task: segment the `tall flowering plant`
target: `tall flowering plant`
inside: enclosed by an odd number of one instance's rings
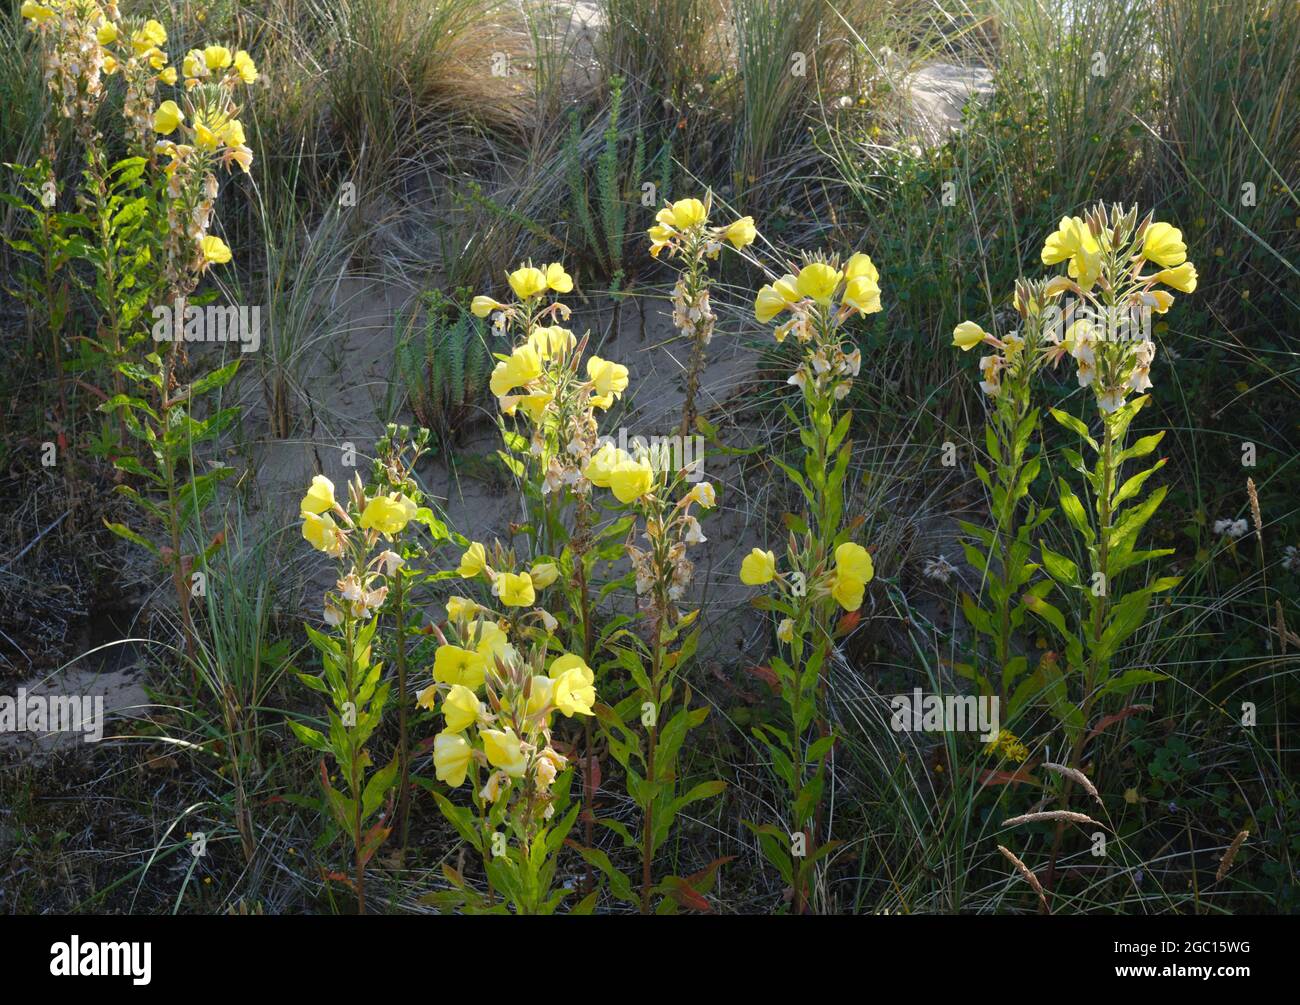
[[[683,678],[699,641],[698,610],[684,612],[679,608],[695,570],[687,551],[706,540],[694,510],[714,508],[717,494],[710,483],[698,480],[686,487],[695,472],[675,465],[670,448],[631,453],[607,443],[592,457],[585,471],[591,483],[606,489],[637,518],[625,547],[632,566],[642,631],[620,628],[607,641],[616,665],[628,673],[632,686],[620,702],[598,709],[611,754],[624,770],[628,793],[640,812],[639,834],[615,819],[599,821],[621,838],[626,848],[640,855],[640,885],[616,868],[605,853],[589,845],[581,852],[609,878],[613,895],[639,907],[641,912],[673,910],[679,905],[707,910],[707,893],[723,860],[715,860],[690,878],[654,875],[655,853],[664,846],[680,813],[689,805],[718,796],[726,783],[709,779],[684,788],[678,758],[687,734],[707,719],[708,707],[691,707],[692,691]],[[636,528],[642,529],[643,546],[634,543]]]
[[[1065,265],[1065,272],[1040,283],[1023,284],[1022,313],[1030,318],[1029,331],[1050,311],[1054,323],[1034,345],[1029,369],[1070,361],[1096,412],[1092,421],[1054,408],[1049,413],[1083,447],[1060,450],[1083,495],[1063,475],[1056,482],[1057,509],[1076,538],[1086,566],[1039,541],[1040,563],[1048,577],[1028,587],[1019,600],[1056,635],[1063,658],[1045,658],[1022,686],[1041,696],[1066,733],[1067,769],[1077,773],[1082,763],[1092,714],[1106,703],[1165,676],[1148,668],[1115,669],[1116,653],[1146,622],[1154,597],[1178,584],[1179,577],[1148,575],[1140,585],[1124,589],[1129,572],[1170,555],[1171,549],[1140,549],[1137,538],[1165,500],[1165,486],[1148,493],[1145,484],[1165,464],[1164,458],[1126,477],[1125,465],[1151,455],[1164,437],[1163,430],[1128,442],[1130,424],[1147,402],[1157,347],[1150,335],[1151,317],[1167,313],[1176,299],[1171,291],[1193,293],[1198,281],[1179,229],[1132,209],[1098,204],[1083,217],[1066,217],[1044,243],[1040,256],[1044,266]],[[1021,364],[1004,351],[980,361],[984,393],[999,397]],[[982,332],[959,327],[954,339],[964,348],[1000,341]],[[1053,843],[1050,887],[1064,830],[1061,822]],[[1062,309],[1054,301],[1068,294],[1075,301]]]
[[[760,324],[775,324],[773,335],[779,344],[792,336],[800,351],[788,384],[798,389],[801,407],[785,406],[804,453],[802,469],[776,460],[803,498],[804,512],[786,517],[790,531],[782,562],[772,550],[756,548],[742,562],[740,577],[743,584],[771,589],[756,605],[781,616],[776,633],[781,648],[771,663],[788,716],[785,728],[761,727],[754,732],[767,749],[789,796],[787,829],[770,824],[752,825],[766,856],[790,886],[794,913],[807,910],[814,868],[834,846],[818,840],[816,828],[825,780],[825,764],[835,742],[824,705],[824,674],[837,630],[837,611],[854,612],[862,605],[866,585],[875,575],[870,553],[854,539],[863,521],[860,517],[844,522],[844,482],[852,454],[851,412],[840,407],[860,369],[860,350],[850,343],[845,326],[856,316],[881,311],[879,273],[867,254],[857,253],[842,263],[834,256],[811,257],[801,268],[758,290],[754,313]]]
[[[334,560],[338,574],[334,587],[325,593],[323,604],[324,631],[308,627],[307,632],[322,661],[322,676],[298,675],[303,683],[329,700],[324,731],[290,720],[290,727],[301,742],[322,755],[319,770],[326,811],[353,847],[352,874],[334,873],[329,877],[349,885],[357,898],[358,913],[366,913],[365,867],[392,831],[391,801],[403,762],[402,751],[383,767],[374,770],[367,745],[381,724],[391,685],[382,679],[382,664],[374,659],[380,612],[401,572],[403,561],[392,545],[418,512],[417,502],[401,490],[388,491],[386,486],[368,492],[357,475],[349,485],[346,500],[336,499],[333,482],[318,474],[301,501],[302,536],[312,547]],[[324,758],[330,758],[343,785],[336,785]],[[380,820],[374,818],[387,803],[388,809]]]
[[[558,855],[581,807],[569,801],[569,759],[552,733],[556,716],[590,718],[596,698],[595,675],[580,655],[561,651],[554,634],[556,619],[536,604],[538,591],[555,579],[549,570],[520,570],[511,551],[472,542],[457,568],[461,578],[489,583],[494,601],[490,606],[457,595],[449,600],[446,624],[439,630],[431,683],[419,694],[419,705],[441,713],[444,728],[434,738],[433,758],[437,779],[455,790],[469,782],[471,807],[459,804],[440,792],[433,793],[443,814],[481,857],[488,884],[486,893],[474,890],[457,871],[447,872],[456,889],[439,901],[477,911],[502,910],[507,903],[519,914],[552,914],[569,892],[553,889]]]

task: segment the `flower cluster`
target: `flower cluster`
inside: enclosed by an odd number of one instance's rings
[[[678,618],[677,603],[682,599],[694,573],[694,565],[687,556],[688,549],[708,540],[691,508],[696,504],[702,509],[712,509],[716,504],[716,492],[710,482],[698,482],[672,502],[677,483],[685,473],[671,471],[664,465],[656,466],[648,460],[630,460],[633,464],[647,466],[649,486],[638,498],[638,507],[644,519],[646,549],[628,543],[627,550],[634,572],[638,599],[644,609],[654,612],[671,623]],[[623,499],[613,481],[610,486],[616,497]]]
[[[1039,284],[1018,283],[1016,305],[1022,318],[1041,315],[1049,302],[1067,292],[1079,299],[1058,315],[1060,322],[1045,327],[1041,343],[1027,350],[1019,332],[997,338],[969,320],[954,329],[953,343],[964,351],[985,343],[1000,351],[980,358],[981,389],[991,397],[1001,393],[1004,375],[1021,364],[1032,370],[1043,360],[1054,365],[1068,357],[1074,362],[1079,387],[1092,387],[1101,413],[1114,413],[1132,393],[1151,389],[1150,372],[1157,346],[1148,336],[1150,314],[1165,314],[1176,300],[1166,287],[1188,294],[1197,288],[1197,271],[1188,260],[1181,231],[1166,223],[1153,221],[1150,215],[1138,223],[1136,211],[1098,205],[1083,218],[1066,216],[1044,244],[1040,257],[1044,265],[1067,264],[1066,273]]]
[[[303,538],[316,549],[336,559],[347,560],[334,590],[326,593],[324,603],[324,620],[335,627],[346,619],[365,620],[382,606],[388,593],[387,582],[402,564],[400,556],[386,548],[370,558],[371,553],[380,541],[390,541],[417,515],[418,507],[406,494],[397,492],[367,496],[358,475],[349,486],[348,507],[336,500],[334,485],[330,479],[317,475],[300,503]]]
[[[109,74],[120,74],[125,85],[124,114],[128,143],[136,151],[147,154],[152,151],[154,136],[153,126],[157,84],[175,85],[178,79],[176,67],[168,65],[168,57],[163,47],[167,42],[167,31],[158,20],[149,19],[144,21],[131,20],[121,23],[106,23],[98,30],[98,41],[104,48],[104,71]]]
[[[1029,750],[1012,731],[1003,729],[985,748],[985,753],[989,756],[999,755],[1008,760],[1018,763],[1025,761],[1029,755]]]
[[[781,589],[798,601],[806,596],[814,602],[829,597],[847,612],[856,611],[862,604],[866,585],[874,578],[874,566],[870,553],[862,546],[854,542],[843,542],[835,548],[833,564],[819,564],[807,573],[799,570],[797,560],[789,573],[777,572],[777,558],[773,552],[755,547],[742,561],[740,575],[741,582],[749,586],[764,585],[775,581]],[[792,639],[796,628],[794,619],[787,617],[778,626],[777,633],[779,640],[789,643]],[[797,556],[797,550],[792,540],[789,553]]]
[[[38,36],[41,48],[43,78],[52,97],[55,110],[61,117],[75,121],[82,128],[93,128],[92,121],[104,94],[103,76],[112,72],[98,38],[102,31],[111,30],[119,17],[116,3],[91,0],[25,0],[20,9],[29,29]]]
[[[454,596],[448,603],[447,629],[435,654],[432,683],[418,696],[419,706],[441,712],[445,727],[435,736],[433,759],[437,778],[454,788],[462,785],[473,770],[478,797],[488,805],[507,799],[512,813],[537,821],[549,819],[553,812],[549,792],[551,784],[569,762],[552,744],[551,727],[555,712],[567,717],[592,715],[596,698],[593,672],[579,656],[564,653],[547,663],[549,632],[543,632],[526,653],[509,640],[509,622],[470,600]],[[486,779],[479,789],[479,769],[486,771]]]
[[[219,188],[215,168],[219,164],[229,171],[236,164],[247,174],[253,162],[235,100],[236,88],[257,81],[257,69],[244,50],[233,53],[222,45],[213,45],[189,51],[182,63],[185,91],[180,103],[166,99],[153,111],[152,129],[163,138],[178,132],[180,140],[164,139],[157,142],[156,151],[171,158],[165,169],[168,179],[168,230],[166,276],[169,287],[181,295],[189,293],[196,279],[209,265],[229,262],[232,253],[221,238],[208,233]]]
[[[710,227],[711,195],[703,201],[693,198],[684,199],[664,206],[656,215],[656,224],[647,231],[651,244],[651,255],[657,257],[666,247],[670,257],[681,255],[692,257],[696,247],[707,257],[716,258],[725,240],[739,251],[755,241],[757,233],[752,217],[745,216],[724,227]]]
[[[570,309],[558,300],[546,302],[548,292],[565,293],[574,287],[561,263],[551,263],[545,270],[526,264],[506,277],[518,300],[508,305],[486,296],[475,296],[471,308],[478,317],[494,316],[494,326],[501,332],[518,332],[520,341],[509,354],[500,354],[489,384],[505,416],[524,415],[530,424],[529,451],[542,472],[542,494],[551,494],[565,487],[584,494],[591,484],[586,473],[598,445],[596,410],[607,410],[628,390],[628,368],[593,355],[581,365],[586,338],[581,344],[573,332],[559,323],[570,318]]]
[[[812,388],[819,395],[831,390],[837,400],[842,400],[848,393],[861,365],[861,351],[844,341],[841,328],[852,315],[879,312],[882,308],[878,271],[868,255],[856,252],[841,268],[836,258],[816,258],[806,263],[797,274],[788,274],[758,290],[754,306],[755,318],[762,324],[768,324],[788,311],[791,315],[774,329],[774,337],[779,344],[791,333],[804,348],[803,358],[787,382],[802,389]]]

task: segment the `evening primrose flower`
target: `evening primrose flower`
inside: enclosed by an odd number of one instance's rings
[[[609,472],[609,487],[617,499],[623,503],[630,503],[648,493],[653,486],[654,472],[652,466],[646,461],[636,459],[625,453]]]
[[[51,7],[33,2],[29,0],[25,0],[20,9],[21,16],[39,23],[50,20],[55,16],[55,12]]]
[[[494,311],[499,310],[505,310],[507,305],[501,303],[490,297],[482,295],[474,296],[471,303],[471,311],[476,317],[484,318]]]
[[[111,22],[104,22],[97,31],[96,38],[100,45],[107,46],[111,44],[118,38],[119,32],[117,26]]]
[[[553,705],[552,699],[554,692],[554,681],[549,677],[534,675],[531,679],[529,686],[529,695],[525,710],[526,715],[533,717],[539,716]]]
[[[220,237],[209,235],[202,238],[200,242],[200,248],[205,263],[214,264],[224,264],[230,261],[232,257],[231,250]]]
[[[837,572],[831,586],[831,594],[844,610],[851,612],[857,610],[862,604],[865,586],[864,582],[842,572]]]
[[[953,330],[953,345],[964,351],[968,351],[991,337],[983,328],[973,321],[963,321]]]
[[[447,730],[453,733],[459,733],[477,721],[483,711],[483,706],[472,690],[460,684],[454,684],[443,702],[442,708]]]
[[[1186,247],[1180,230],[1167,223],[1157,222],[1148,226],[1143,236],[1142,256],[1160,266],[1167,268],[1178,266],[1186,261]]]
[[[562,263],[555,262],[548,265],[545,274],[547,286],[552,290],[559,293],[567,293],[573,290],[573,280],[566,271]]]
[[[256,82],[258,78],[258,72],[254,62],[247,52],[239,49],[234,55],[233,64],[243,83],[250,85]]]
[[[433,760],[435,767],[436,778],[454,788],[460,786],[464,782],[473,753],[471,745],[463,736],[456,732],[444,731],[435,736]]]
[[[1198,275],[1193,263],[1185,262],[1176,267],[1165,269],[1155,274],[1154,280],[1165,284],[1184,293],[1193,293],[1197,286]]]
[[[612,442],[606,441],[589,459],[583,473],[586,478],[595,486],[605,488],[610,487],[610,478],[614,467],[619,461],[621,452]]]
[[[457,622],[470,619],[477,614],[479,607],[477,602],[457,595],[453,595],[447,599],[446,605],[448,622]]]
[[[545,292],[548,286],[547,274],[538,268],[531,266],[523,266],[512,273],[507,274],[507,281],[519,300],[528,300]]]
[[[848,279],[842,299],[844,304],[857,310],[864,314],[876,313],[882,310],[881,293],[878,283],[867,275],[861,275]]]
[[[473,578],[481,574],[487,567],[485,546],[481,543],[473,542],[463,554],[459,563],[458,572],[462,578]]]
[[[300,513],[320,514],[335,507],[334,486],[332,481],[323,475],[315,475],[312,480],[310,486],[300,504]]]
[[[706,509],[716,506],[716,491],[710,482],[703,481],[694,485],[684,498],[687,501],[696,503]]]
[[[154,113],[153,127],[156,132],[162,135],[167,135],[174,131],[185,119],[184,114],[174,100],[168,100],[161,103]]]
[[[494,369],[490,379],[490,388],[497,397],[502,397],[513,388],[527,383],[538,378],[542,372],[541,361],[535,348],[527,344],[515,348],[508,359],[499,361]]]
[[[534,565],[529,572],[534,588],[545,589],[555,582],[559,575],[559,568],[553,562],[542,562]]]
[[[543,361],[564,356],[576,347],[576,337],[571,330],[560,326],[535,328],[528,338],[526,343],[535,350],[539,358]]]
[[[302,534],[304,539],[316,549],[327,554],[338,554],[341,550],[341,535],[339,529],[331,516],[304,511],[302,515],[303,519]]]
[[[418,511],[415,503],[404,494],[396,492],[386,496],[377,496],[367,503],[360,518],[359,524],[362,529],[374,529],[385,535],[390,537],[401,532]]]
[[[797,277],[795,287],[801,296],[812,300],[822,306],[828,305],[843,276],[841,272],[824,263],[815,262],[803,267]]]
[[[769,284],[761,287],[756,296],[754,307],[755,319],[762,324],[767,324],[779,314],[790,306],[790,302],[779,292],[775,286]]]
[[[497,577],[494,588],[503,604],[507,606],[520,607],[531,605],[535,599],[535,590],[530,574],[525,572],[520,574],[508,573],[503,573]]]
[[[505,730],[483,729],[479,734],[483,741],[485,753],[490,764],[500,769],[512,777],[522,777],[526,767],[526,759],[522,751],[520,741],[512,729]]]
[[[487,661],[495,662],[499,659],[503,662],[511,658],[514,651],[513,647],[509,642],[507,633],[495,622],[484,622],[480,625],[475,648],[477,653]]]
[[[865,584],[873,579],[874,573],[873,561],[869,552],[859,544],[852,542],[846,542],[839,545],[835,550],[835,557],[837,573],[860,581]]]
[[[435,681],[446,684],[458,684],[471,689],[475,689],[483,684],[485,677],[485,658],[480,652],[468,650],[453,644],[445,644],[438,647],[434,658],[433,676]]]
[[[557,658],[552,664],[548,672],[554,682],[553,703],[567,718],[575,715],[591,715],[596,696],[594,685],[594,673],[581,657],[574,654],[566,654]]]
[[[740,576],[742,583],[749,586],[756,586],[765,584],[775,579],[776,559],[773,552],[755,547],[742,561]]]
[[[227,68],[232,64],[233,58],[229,49],[219,45],[207,46],[203,51],[203,59],[208,70],[214,72]]]
[[[792,618],[786,617],[779,623],[776,633],[779,640],[785,643],[789,643],[793,640],[794,634],[794,622]]]
[[[627,389],[629,383],[627,367],[595,356],[590,356],[587,361],[587,374],[593,385],[592,405],[606,409]]]
[[[723,233],[723,237],[731,243],[735,249],[739,250],[753,243],[756,238],[757,233],[753,218],[749,216],[745,216],[730,224]]]
[[[678,230],[684,230],[707,221],[707,212],[703,203],[699,199],[689,198],[673,203],[659,212],[656,218],[660,223]]]

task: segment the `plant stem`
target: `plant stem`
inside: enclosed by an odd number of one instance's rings
[[[409,817],[409,761],[407,719],[407,667],[405,641],[404,596],[404,575],[402,569],[397,568],[395,578],[395,604],[396,658],[398,678],[398,713],[399,735],[398,748],[399,766],[399,785],[396,810],[396,819],[401,851],[405,853],[408,841]]]

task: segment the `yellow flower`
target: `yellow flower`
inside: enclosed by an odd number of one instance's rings
[[[671,240],[675,233],[670,227],[657,224],[648,229],[647,233],[651,241],[650,254],[656,258],[660,250]]]
[[[1186,246],[1183,240],[1181,231],[1167,223],[1155,222],[1148,227],[1143,236],[1142,254],[1144,258],[1166,268],[1178,266],[1186,261]]]
[[[230,66],[232,62],[232,55],[226,47],[218,45],[207,46],[203,51],[203,58],[207,69],[214,72]]]
[[[118,37],[119,32],[117,26],[111,22],[104,22],[97,31],[96,38],[100,45],[105,46],[112,44]]]
[[[737,220],[727,227],[723,235],[736,249],[741,249],[753,243],[757,235],[755,224],[751,216],[746,216]]]
[[[535,592],[533,583],[528,573],[502,573],[498,577],[495,585],[502,603],[507,606],[516,607],[529,606],[535,601]]]
[[[448,598],[446,603],[448,620],[452,622],[458,622],[474,618],[479,608],[478,602],[455,595]]]
[[[483,741],[485,753],[490,764],[502,770],[511,777],[519,777],[523,775],[526,765],[526,760],[521,748],[520,741],[512,729],[505,730],[483,729],[479,734]]]
[[[592,404],[596,407],[607,409],[628,387],[628,369],[624,366],[592,355],[587,362],[587,371],[589,379],[593,382]]]
[[[742,583],[749,586],[763,585],[773,580],[775,576],[776,560],[773,552],[754,548],[744,559],[741,566],[740,575]]]
[[[258,79],[258,72],[254,62],[246,51],[240,50],[234,55],[233,64],[243,83],[251,85]]]
[[[25,0],[20,9],[21,16],[30,19],[39,23],[49,20],[55,16],[54,10],[50,7],[32,2],[32,0]]]
[[[312,480],[310,486],[300,504],[300,512],[304,513],[321,514],[333,508],[335,504],[334,486],[331,480],[322,475],[315,475]]]
[[[554,682],[548,677],[534,675],[531,679],[529,686],[529,695],[525,711],[527,716],[539,716],[551,705],[554,692]]]
[[[512,648],[509,642],[507,633],[495,622],[483,622],[479,627],[476,645],[476,651],[487,661],[495,662],[499,658],[504,661],[509,658]]]
[[[874,285],[879,283],[879,273],[872,260],[867,254],[858,252],[852,255],[846,264],[844,274],[846,280],[861,278],[869,279]]]
[[[433,676],[435,681],[446,684],[458,684],[471,689],[475,689],[483,684],[485,677],[485,657],[479,652],[468,650],[452,644],[443,644],[436,650],[434,663]]]
[[[576,346],[576,337],[571,330],[560,326],[536,328],[529,336],[527,342],[536,352],[542,361],[567,354]]]
[[[794,635],[794,620],[788,617],[782,620],[779,624],[776,633],[779,640],[786,643],[790,643],[793,639]]]
[[[1053,265],[1065,260],[1075,254],[1079,246],[1078,231],[1084,228],[1083,222],[1077,217],[1063,217],[1056,231],[1047,237],[1040,254],[1043,265]]]
[[[545,273],[547,287],[559,293],[569,293],[573,288],[573,280],[566,271],[562,263],[555,262],[548,265]]]
[[[231,260],[232,254],[229,248],[221,238],[210,235],[202,238],[200,245],[204,261],[211,264],[225,264]]]
[[[693,502],[706,509],[713,508],[716,504],[716,491],[710,482],[704,481],[694,485],[684,498],[684,501]]]
[[[657,219],[661,222],[678,230],[685,230],[697,224],[707,222],[707,213],[704,205],[699,199],[689,198],[675,202],[658,213]]]
[[[876,313],[882,310],[881,297],[881,292],[877,282],[866,275],[861,275],[847,280],[842,302],[864,314]]]
[[[874,574],[873,562],[869,552],[862,546],[853,542],[844,542],[835,549],[835,558],[838,575],[854,578],[864,584],[872,581]]]
[[[438,734],[435,738],[433,759],[435,767],[436,778],[454,788],[460,786],[464,782],[473,752],[469,743],[460,733],[445,731]]]
[[[246,137],[241,123],[237,120],[231,119],[224,127],[221,131],[221,138],[224,144],[228,146],[244,146]]]
[[[461,557],[458,569],[459,575],[463,578],[473,578],[481,574],[487,566],[485,548],[483,544],[474,541]]]
[[[490,387],[493,393],[499,397],[503,396],[512,389],[536,379],[542,374],[541,362],[536,349],[526,344],[514,349],[509,358],[497,363],[490,378]]]
[[[163,83],[169,85],[175,85],[178,75],[175,67],[167,67],[159,76],[159,80]]]
[[[520,300],[527,300],[543,293],[548,288],[547,275],[541,270],[531,266],[524,266],[507,275],[507,280],[511,288]]]
[[[559,575],[558,567],[552,561],[535,564],[530,571],[530,577],[535,588],[545,589],[555,582]]]
[[[114,75],[119,69],[118,61],[110,54],[106,53],[103,58],[102,68],[105,75],[110,76]]]
[[[336,552],[340,545],[340,532],[332,517],[327,514],[319,515],[315,513],[304,511],[302,515],[304,522],[302,528],[303,538],[313,547],[322,552],[329,553]]]
[[[551,392],[534,392],[524,395],[508,396],[500,397],[499,402],[504,414],[513,416],[518,406],[522,405],[529,416],[535,423],[540,421],[547,405],[555,398]]]
[[[179,124],[185,120],[184,114],[174,101],[168,100],[161,103],[155,112],[153,123],[153,127],[156,132],[163,135],[169,134],[175,130]]]
[[[773,285],[764,285],[759,290],[756,297],[754,306],[755,318],[760,324],[767,324],[788,307],[789,303]]]
[[[1185,262],[1175,268],[1165,269],[1155,274],[1154,279],[1184,293],[1193,293],[1197,286],[1198,275],[1193,263]]]
[[[555,682],[553,701],[561,713],[568,717],[575,715],[591,715],[596,696],[594,685],[594,674],[582,658],[574,654],[565,654],[555,660],[548,671],[549,675]]]
[[[400,533],[416,514],[417,508],[414,502],[403,494],[396,492],[386,496],[377,496],[367,503],[360,518],[359,524],[362,529],[374,529],[388,537]]]
[[[847,611],[856,611],[861,605],[863,600],[865,584],[860,580],[838,571],[834,578],[831,588],[831,593],[835,600]]]
[[[460,684],[455,684],[451,688],[443,703],[442,709],[448,732],[459,733],[479,720],[482,710],[482,705],[472,690]]]
[[[813,263],[802,268],[796,280],[795,287],[801,296],[811,299],[824,306],[829,303],[842,277],[840,272],[823,263]]]
[[[490,297],[482,295],[474,297],[471,303],[471,311],[476,317],[483,318],[495,310],[502,310],[506,309],[506,305],[501,303]]]
[[[612,442],[606,441],[590,458],[583,473],[592,484],[598,487],[606,488],[610,487],[610,479],[614,467],[619,461],[621,452],[616,448]]]
[[[145,22],[136,37],[141,38],[150,46],[156,46],[161,47],[167,43],[167,34],[165,28],[158,20],[150,19]]]
[[[977,323],[970,321],[963,321],[953,330],[953,345],[958,347],[964,351],[968,351],[981,343],[988,335]]]
[[[194,48],[182,60],[182,71],[187,78],[195,78],[207,75],[207,71],[203,51]]]
[[[624,453],[609,473],[609,486],[616,498],[623,503],[630,503],[648,493],[653,486],[654,474],[653,467],[647,462],[636,459]]]

